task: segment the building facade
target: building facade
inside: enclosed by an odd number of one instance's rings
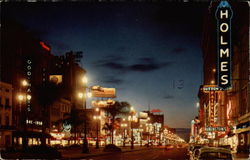
[[[11,101],[12,109],[12,123],[15,129],[13,132],[12,137],[14,146],[17,147],[25,143],[29,145],[41,143],[41,137],[47,137],[47,144],[49,144],[48,138],[52,138],[49,134],[53,127],[55,122],[62,114],[70,112],[72,106],[76,106],[75,108],[83,110],[85,102],[85,96],[79,99],[77,94],[80,92],[86,93],[86,84],[82,84],[82,77],[85,75],[86,71],[77,64],[77,55],[70,53],[60,57],[52,55],[50,46],[41,40],[35,35],[13,20],[2,18],[1,34],[1,56],[0,60],[1,68],[1,81],[11,84],[13,89],[12,92],[13,100]],[[56,82],[58,88],[60,88],[60,92],[53,92],[45,88],[47,85],[51,87],[51,82],[56,80],[54,75],[61,77],[61,84]],[[54,105],[53,110],[58,105],[54,103],[66,105],[67,110],[58,109],[59,113],[59,116],[50,114],[50,108],[47,106]],[[27,142],[23,141],[26,135],[28,138]],[[63,93],[59,95],[52,93]],[[43,102],[50,102],[46,104]]]
[[[246,151],[246,153],[250,143],[249,137],[250,131],[249,123],[250,117],[249,109],[250,111],[249,96],[249,85],[250,81],[249,77],[250,73],[249,58],[249,15],[249,4],[245,2],[240,3],[230,2],[233,12],[231,36],[232,44],[232,49],[233,51],[231,56],[232,70],[231,74],[232,78],[232,87],[226,90],[218,89],[217,74],[218,70],[217,65],[218,58],[217,57],[217,24],[215,14],[219,2],[211,2],[206,14],[206,18],[204,22],[202,47],[204,64],[203,68],[204,74],[204,81],[199,90],[198,96],[200,100],[199,115],[200,124],[198,134],[204,139],[208,140],[215,145],[230,145],[236,151]]]
[[[12,96],[12,91],[13,89],[11,84],[0,82],[0,148],[3,149],[7,149],[8,147],[12,147],[12,134],[14,127],[13,129],[12,120],[12,106],[13,108],[12,102],[13,94]]]

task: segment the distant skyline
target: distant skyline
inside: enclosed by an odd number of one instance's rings
[[[148,110],[148,107],[162,110],[165,116],[165,124],[171,127],[178,128],[190,128],[190,122],[195,116],[197,112],[196,103],[199,100],[197,96],[199,87],[202,83],[203,70],[201,44],[202,35],[203,17],[208,7],[208,3],[28,3],[9,3],[2,6],[2,17],[12,17],[31,30],[39,33],[42,40],[49,44],[52,48],[52,54],[57,55],[62,55],[69,51],[83,51],[83,58],[81,61],[81,66],[86,69],[90,85],[100,85],[104,87],[113,87],[117,89],[117,100],[127,101],[139,111]]]

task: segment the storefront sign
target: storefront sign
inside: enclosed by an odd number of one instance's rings
[[[26,124],[32,124],[40,126],[43,124],[42,121],[35,121],[27,119],[26,122]]]
[[[214,115],[215,109],[214,107],[215,103],[215,91],[210,91],[209,96],[209,123],[212,127],[214,125],[215,121],[215,113]]]
[[[26,61],[26,74],[28,82],[28,84],[26,92],[27,93],[27,97],[26,100],[27,98],[26,104],[27,102],[27,110],[28,112],[31,111],[31,94],[32,96],[31,89],[31,85],[32,69],[32,61],[29,57]]]
[[[222,89],[216,85],[204,85],[202,88],[202,89],[204,92],[215,91],[221,91]]]
[[[205,130],[207,132],[214,132],[215,131],[220,132],[218,131],[222,132],[226,131],[226,127],[206,127]]]
[[[222,0],[219,4],[216,11],[215,15],[217,20],[217,68],[218,86],[223,89],[229,89],[231,86],[231,59],[232,55],[231,42],[231,21],[233,14],[230,4],[225,0]]]

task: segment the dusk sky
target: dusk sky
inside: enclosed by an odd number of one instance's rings
[[[90,85],[100,85],[104,87],[115,87],[117,90],[117,100],[127,101],[139,111],[148,110],[148,105],[152,109],[158,109],[162,110],[165,116],[165,123],[171,127],[190,127],[190,121],[194,118],[197,113],[196,103],[198,99],[197,95],[199,86],[202,84],[202,55],[201,46],[203,19],[204,14],[209,4],[205,3],[110,3],[59,3],[17,4],[6,5],[2,7],[2,16],[10,16],[31,30],[39,32],[41,39],[51,46],[53,55],[62,55],[68,51],[83,51],[83,58],[81,61],[81,66],[86,69]]]

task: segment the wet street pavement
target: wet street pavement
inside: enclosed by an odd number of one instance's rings
[[[121,153],[117,153],[106,155],[94,157],[89,157],[81,160],[129,160],[127,159],[136,160],[184,160],[188,159],[187,152],[188,151],[184,148],[177,148],[169,150],[168,150],[160,148],[159,149],[149,150],[145,150],[130,152]]]

